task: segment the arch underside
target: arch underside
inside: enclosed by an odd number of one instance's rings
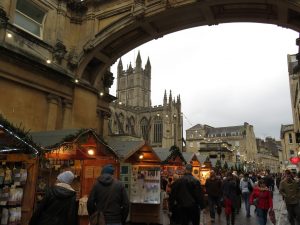
[[[82,55],[80,66],[78,70],[78,77],[85,77],[94,87],[99,88],[103,75],[112,64],[120,57],[131,50],[151,40],[160,38],[167,34],[193,27],[208,25],[216,25],[224,23],[241,22],[255,22],[259,23],[272,24],[291,29],[300,32],[300,1],[294,0],[287,1],[283,0],[271,0],[267,1],[257,0],[212,0],[208,1],[204,0],[193,1],[189,0],[181,0],[166,1],[165,5],[160,1],[152,0],[155,2],[159,2],[159,6],[154,4],[149,6],[145,5],[141,8],[136,7],[132,9],[120,19],[99,32],[96,36],[93,42],[89,43],[91,49]],[[173,4],[167,2],[178,2]]]

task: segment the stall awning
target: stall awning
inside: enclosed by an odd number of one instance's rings
[[[41,150],[39,146],[33,141],[30,135],[28,135],[28,132],[24,131],[24,128],[14,126],[14,125],[7,120],[0,114],[0,153],[7,153],[16,152],[28,154],[35,154],[35,155],[39,154],[40,150]]]

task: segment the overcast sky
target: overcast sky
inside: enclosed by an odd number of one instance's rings
[[[197,124],[205,124],[215,127],[242,125],[245,121],[254,126],[255,137],[264,138],[269,136],[279,139],[281,124],[292,124],[292,117],[287,64],[287,54],[294,54],[298,52],[298,47],[295,43],[299,34],[291,30],[273,25],[246,23],[233,23],[214,26],[206,26],[185,30],[167,35],[157,40],[152,41],[138,47],[122,57],[123,66],[125,70],[131,61],[134,67],[138,50],[141,54],[143,69],[149,55],[152,68],[152,105],[159,105],[163,103],[164,90],[172,90],[173,97],[181,94],[182,110],[184,114],[184,131]],[[115,95],[116,89],[115,83],[110,90],[111,94]],[[116,71],[117,63],[111,69],[116,79]]]

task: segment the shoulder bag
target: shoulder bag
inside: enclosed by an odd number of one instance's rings
[[[90,223],[90,225],[106,225],[105,218],[103,212],[103,210],[100,210],[97,209],[90,217],[89,219]],[[109,190],[109,195],[104,205],[104,209],[106,208],[108,203],[110,199],[112,194],[112,190],[114,183],[114,181],[111,185],[111,186]]]

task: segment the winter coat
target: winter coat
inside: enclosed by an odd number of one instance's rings
[[[220,197],[222,196],[222,181],[220,179],[216,178],[214,179],[208,178],[206,181],[205,185],[206,193],[209,195],[207,196]]]
[[[237,184],[238,180],[237,179],[233,177],[234,178],[227,178],[224,180],[222,190],[224,198],[231,200],[232,204],[233,207],[236,208],[238,207],[238,202],[239,188],[238,189],[239,184]]]
[[[256,198],[258,199],[256,207],[262,209],[266,209],[273,208],[273,204],[271,192],[266,188],[264,189],[262,189],[258,186],[254,188],[252,193],[250,196],[250,204],[252,204],[254,203],[254,199]]]
[[[34,213],[28,225],[65,225],[70,224],[75,225],[77,222],[77,215],[76,210],[77,212],[76,199],[76,192],[72,189],[70,185],[61,183],[59,183],[48,189],[43,199]]]
[[[204,209],[204,205],[202,189],[199,180],[198,180],[191,174],[190,173],[186,173],[186,174],[177,180],[172,184],[171,192],[169,197],[170,207],[176,205],[180,208],[188,208],[192,207],[197,206]]]
[[[129,202],[127,194],[125,188],[121,182],[114,179],[112,175],[108,174],[104,174],[97,178],[96,182],[92,189],[88,198],[87,205],[87,210],[90,217],[96,210],[101,210],[104,215],[106,223],[124,223],[128,215],[129,209]]]
[[[286,204],[296,204],[299,202],[300,194],[300,189],[299,184],[297,181],[293,180],[289,181],[286,179],[285,179],[281,181],[279,188],[280,193],[281,193],[284,198]]]
[[[248,183],[250,183],[250,184],[253,188],[254,185],[251,179],[249,178],[243,178],[242,180],[241,178],[240,185],[240,189],[242,193],[249,193],[250,191],[248,187]]]

